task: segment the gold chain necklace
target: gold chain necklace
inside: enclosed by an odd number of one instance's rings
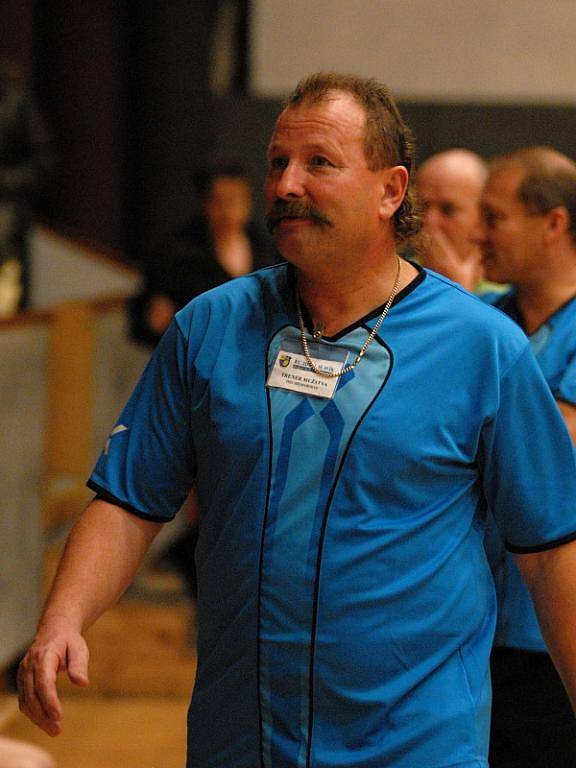
[[[398,265],[395,281],[389,297],[379,317],[353,362],[337,372],[328,372],[320,370],[314,362],[311,356],[306,335],[300,299],[298,290],[296,285],[295,294],[296,304],[300,333],[301,343],[305,358],[309,366],[314,373],[325,378],[335,378],[352,371],[364,356],[369,346],[372,342],[387,314],[398,292],[400,281],[402,260],[397,255]],[[321,338],[321,334],[315,331],[314,338]]]

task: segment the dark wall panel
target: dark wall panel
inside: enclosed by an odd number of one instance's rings
[[[433,152],[456,146],[465,146],[486,157],[513,150],[519,147],[537,144],[548,144],[576,159],[576,107],[549,107],[530,105],[508,106],[504,105],[452,104],[433,105],[413,104],[403,104],[402,109],[403,115],[416,134],[419,160],[423,160]]]
[[[211,146],[212,120],[210,108],[210,55],[213,31],[219,7],[218,0],[174,0],[167,6],[154,0],[142,0],[130,6],[126,28],[126,68],[128,95],[127,112],[126,154],[129,170],[126,218],[127,230],[127,247],[133,260],[143,258],[154,242],[188,215],[192,206],[192,174],[200,156]]]
[[[38,23],[40,42],[38,69],[38,93],[53,128],[59,163],[59,168],[52,198],[51,214],[56,222],[106,246],[121,249],[123,237],[122,217],[124,185],[123,125],[123,3],[112,0],[94,0],[79,3],[72,0],[53,0],[39,4]]]
[[[0,0],[0,58],[9,60],[20,68],[25,77],[31,79],[34,74],[36,59],[36,33],[35,0]]]

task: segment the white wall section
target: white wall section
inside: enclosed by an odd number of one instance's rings
[[[303,75],[321,69],[349,71],[375,77],[387,83],[397,97],[403,100],[432,101],[530,103],[576,105],[576,51],[574,41],[576,29],[576,1],[556,0],[550,4],[537,0],[352,0],[253,0],[252,70],[255,96],[278,97],[287,93]]]

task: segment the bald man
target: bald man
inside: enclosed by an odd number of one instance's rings
[[[487,175],[485,162],[477,154],[465,149],[451,149],[434,155],[423,163],[417,175],[417,191],[424,209],[424,230],[426,235],[422,257],[425,266],[447,276],[473,292],[482,278],[481,254],[478,245],[472,239],[479,222],[479,200]]]
[[[482,223],[477,240],[483,254],[483,266],[488,280],[511,284],[506,293],[486,298],[515,321],[525,332],[544,376],[568,427],[572,440],[576,442],[576,165],[570,159],[548,147],[530,147],[496,159],[490,165],[489,177],[481,199]],[[569,701],[547,651],[529,595],[511,554],[493,528],[487,540],[487,547],[496,580],[499,610],[494,652],[492,656],[493,708],[490,765],[494,768],[571,768],[576,765],[576,724]],[[540,466],[526,466],[526,473],[542,472]],[[526,434],[526,440],[538,440],[538,434]]]

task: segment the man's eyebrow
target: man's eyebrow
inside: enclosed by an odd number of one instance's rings
[[[335,153],[339,151],[336,145],[327,140],[323,142],[312,141],[302,147],[309,152],[314,152],[325,153],[330,152]],[[274,151],[278,151],[280,152],[284,151],[283,143],[274,141],[268,145],[267,152],[269,154]]]

